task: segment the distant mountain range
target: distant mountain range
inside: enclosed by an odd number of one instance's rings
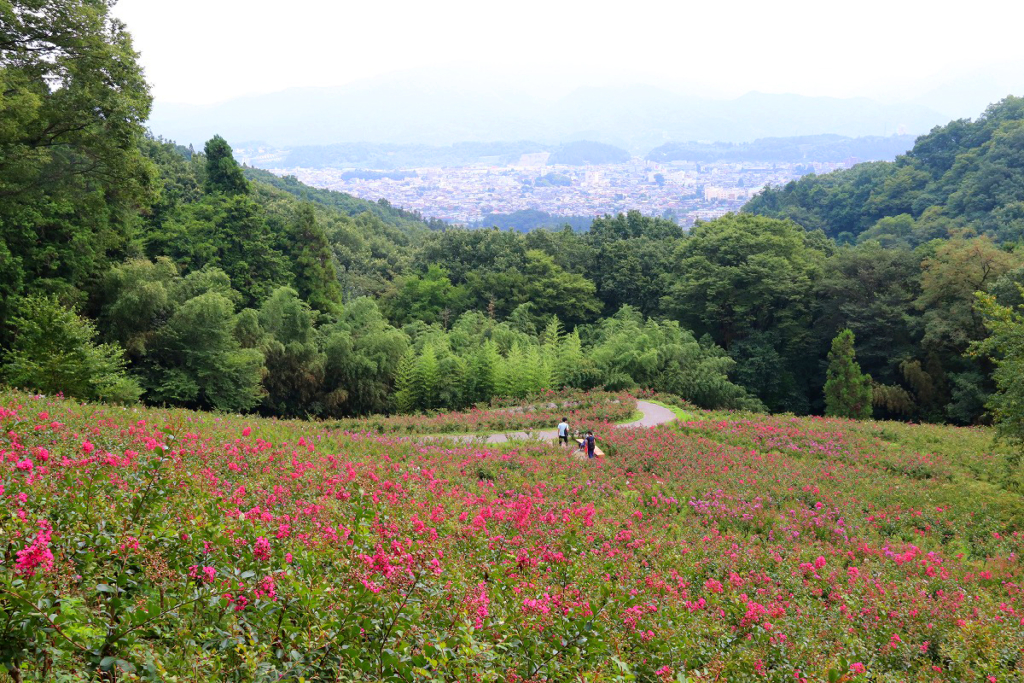
[[[693,141],[749,142],[760,138],[831,134],[853,137],[924,133],[949,119],[930,107],[919,104],[887,104],[865,98],[846,99],[752,92],[734,99],[720,99],[679,93],[648,85],[585,87],[557,96],[541,97],[535,93],[444,73],[421,72],[390,75],[337,87],[293,89],[205,106],[156,103],[149,125],[155,133],[182,143],[199,145],[217,133],[234,143],[258,139],[274,147],[360,142],[438,145],[499,140],[534,140],[547,145],[589,140],[617,146],[640,155],[666,142]]]
[[[555,145],[526,141],[510,142],[465,142],[447,146],[353,143],[274,148],[261,143],[244,143],[235,147],[236,157],[250,166],[281,169],[306,168],[369,169],[373,171],[353,171],[352,177],[373,177],[394,176],[399,170],[432,167],[460,167],[478,164],[497,165],[593,165],[629,161],[630,155],[625,149],[597,142],[583,141]],[[706,162],[742,162],[781,163],[842,162],[852,158],[862,161],[892,160],[912,147],[916,139],[914,135],[870,136],[855,138],[836,135],[819,135],[779,138],[765,138],[746,143],[664,143],[645,154],[648,160],[663,163],[675,161]]]
[[[682,161],[705,162],[728,161],[744,162],[751,161],[788,163],[815,162],[838,162],[853,158],[862,161],[890,161],[909,150],[913,146],[917,136],[912,135],[868,136],[853,138],[837,135],[819,135],[779,138],[765,138],[746,143],[667,143],[652,150],[647,156],[648,160],[660,162]]]

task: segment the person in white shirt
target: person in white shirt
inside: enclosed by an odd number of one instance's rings
[[[568,447],[569,443],[569,425],[566,417],[563,417],[561,422],[557,425],[557,429],[559,444]]]

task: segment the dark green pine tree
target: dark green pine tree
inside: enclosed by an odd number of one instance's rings
[[[855,341],[853,332],[845,328],[833,339],[831,349],[828,355],[829,365],[827,372],[827,379],[824,389],[826,405],[826,415],[830,416],[863,419],[870,418],[872,413],[872,388],[870,375],[863,374],[856,360],[854,345]]]
[[[218,192],[229,195],[246,194],[250,191],[248,182],[233,156],[232,149],[225,139],[217,134],[205,144],[206,165],[206,175],[205,188],[208,193]]]
[[[291,258],[295,277],[295,287],[301,298],[310,304],[313,308],[325,313],[336,311],[342,299],[330,244],[323,230],[317,223],[313,208],[308,204],[303,204],[298,210],[296,220],[290,227],[287,248],[288,254]]]

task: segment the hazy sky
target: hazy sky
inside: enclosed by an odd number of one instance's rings
[[[129,27],[158,101],[204,103],[299,86],[338,85],[399,70],[465,64],[536,78],[538,74],[556,75],[567,84],[604,79],[689,87],[733,96],[751,90],[812,95],[898,97],[925,91],[957,73],[1024,60],[1024,41],[1018,40],[1024,5],[1017,0],[980,0],[951,9],[931,0],[778,0],[704,0],[631,0],[627,2],[540,0],[510,2],[394,0],[120,0],[114,11]]]

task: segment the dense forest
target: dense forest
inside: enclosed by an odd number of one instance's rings
[[[526,395],[545,388],[650,388],[678,395],[698,405],[824,413],[830,350],[838,333],[850,329],[857,344],[844,350],[867,374],[875,416],[970,423],[985,420],[995,368],[985,355],[967,353],[989,335],[975,292],[986,292],[993,307],[1019,304],[1024,255],[1016,246],[1024,223],[1024,101],[1009,97],[975,122],[957,121],[931,132],[894,163],[871,164],[765,191],[743,213],[696,225],[688,234],[673,222],[632,213],[595,219],[587,230],[467,230],[426,222],[417,214],[239,166],[226,140],[214,135],[201,152],[153,137],[145,128],[151,98],[125,29],[93,4],[71,4],[59,21],[18,9],[3,20],[0,149],[0,331],[3,380],[10,385],[78,397],[294,416],[333,416],[464,407],[503,395]]]
[[[525,209],[506,214],[496,213],[485,214],[481,220],[469,227],[494,227],[500,229],[511,229],[523,232],[529,232],[540,228],[558,229],[567,225],[578,231],[588,230],[594,217],[586,216],[561,216],[534,209]]]
[[[761,215],[791,219],[809,230],[820,229],[839,242],[878,240],[888,247],[898,243],[912,248],[937,238],[944,239],[953,231],[965,229],[989,236],[998,243],[1019,243],[1024,232],[1024,98],[1010,97],[989,107],[977,120],[955,120],[917,139],[912,149],[892,162],[863,163],[852,169],[820,176],[805,177],[779,188],[770,188],[750,202],[746,210]]]

